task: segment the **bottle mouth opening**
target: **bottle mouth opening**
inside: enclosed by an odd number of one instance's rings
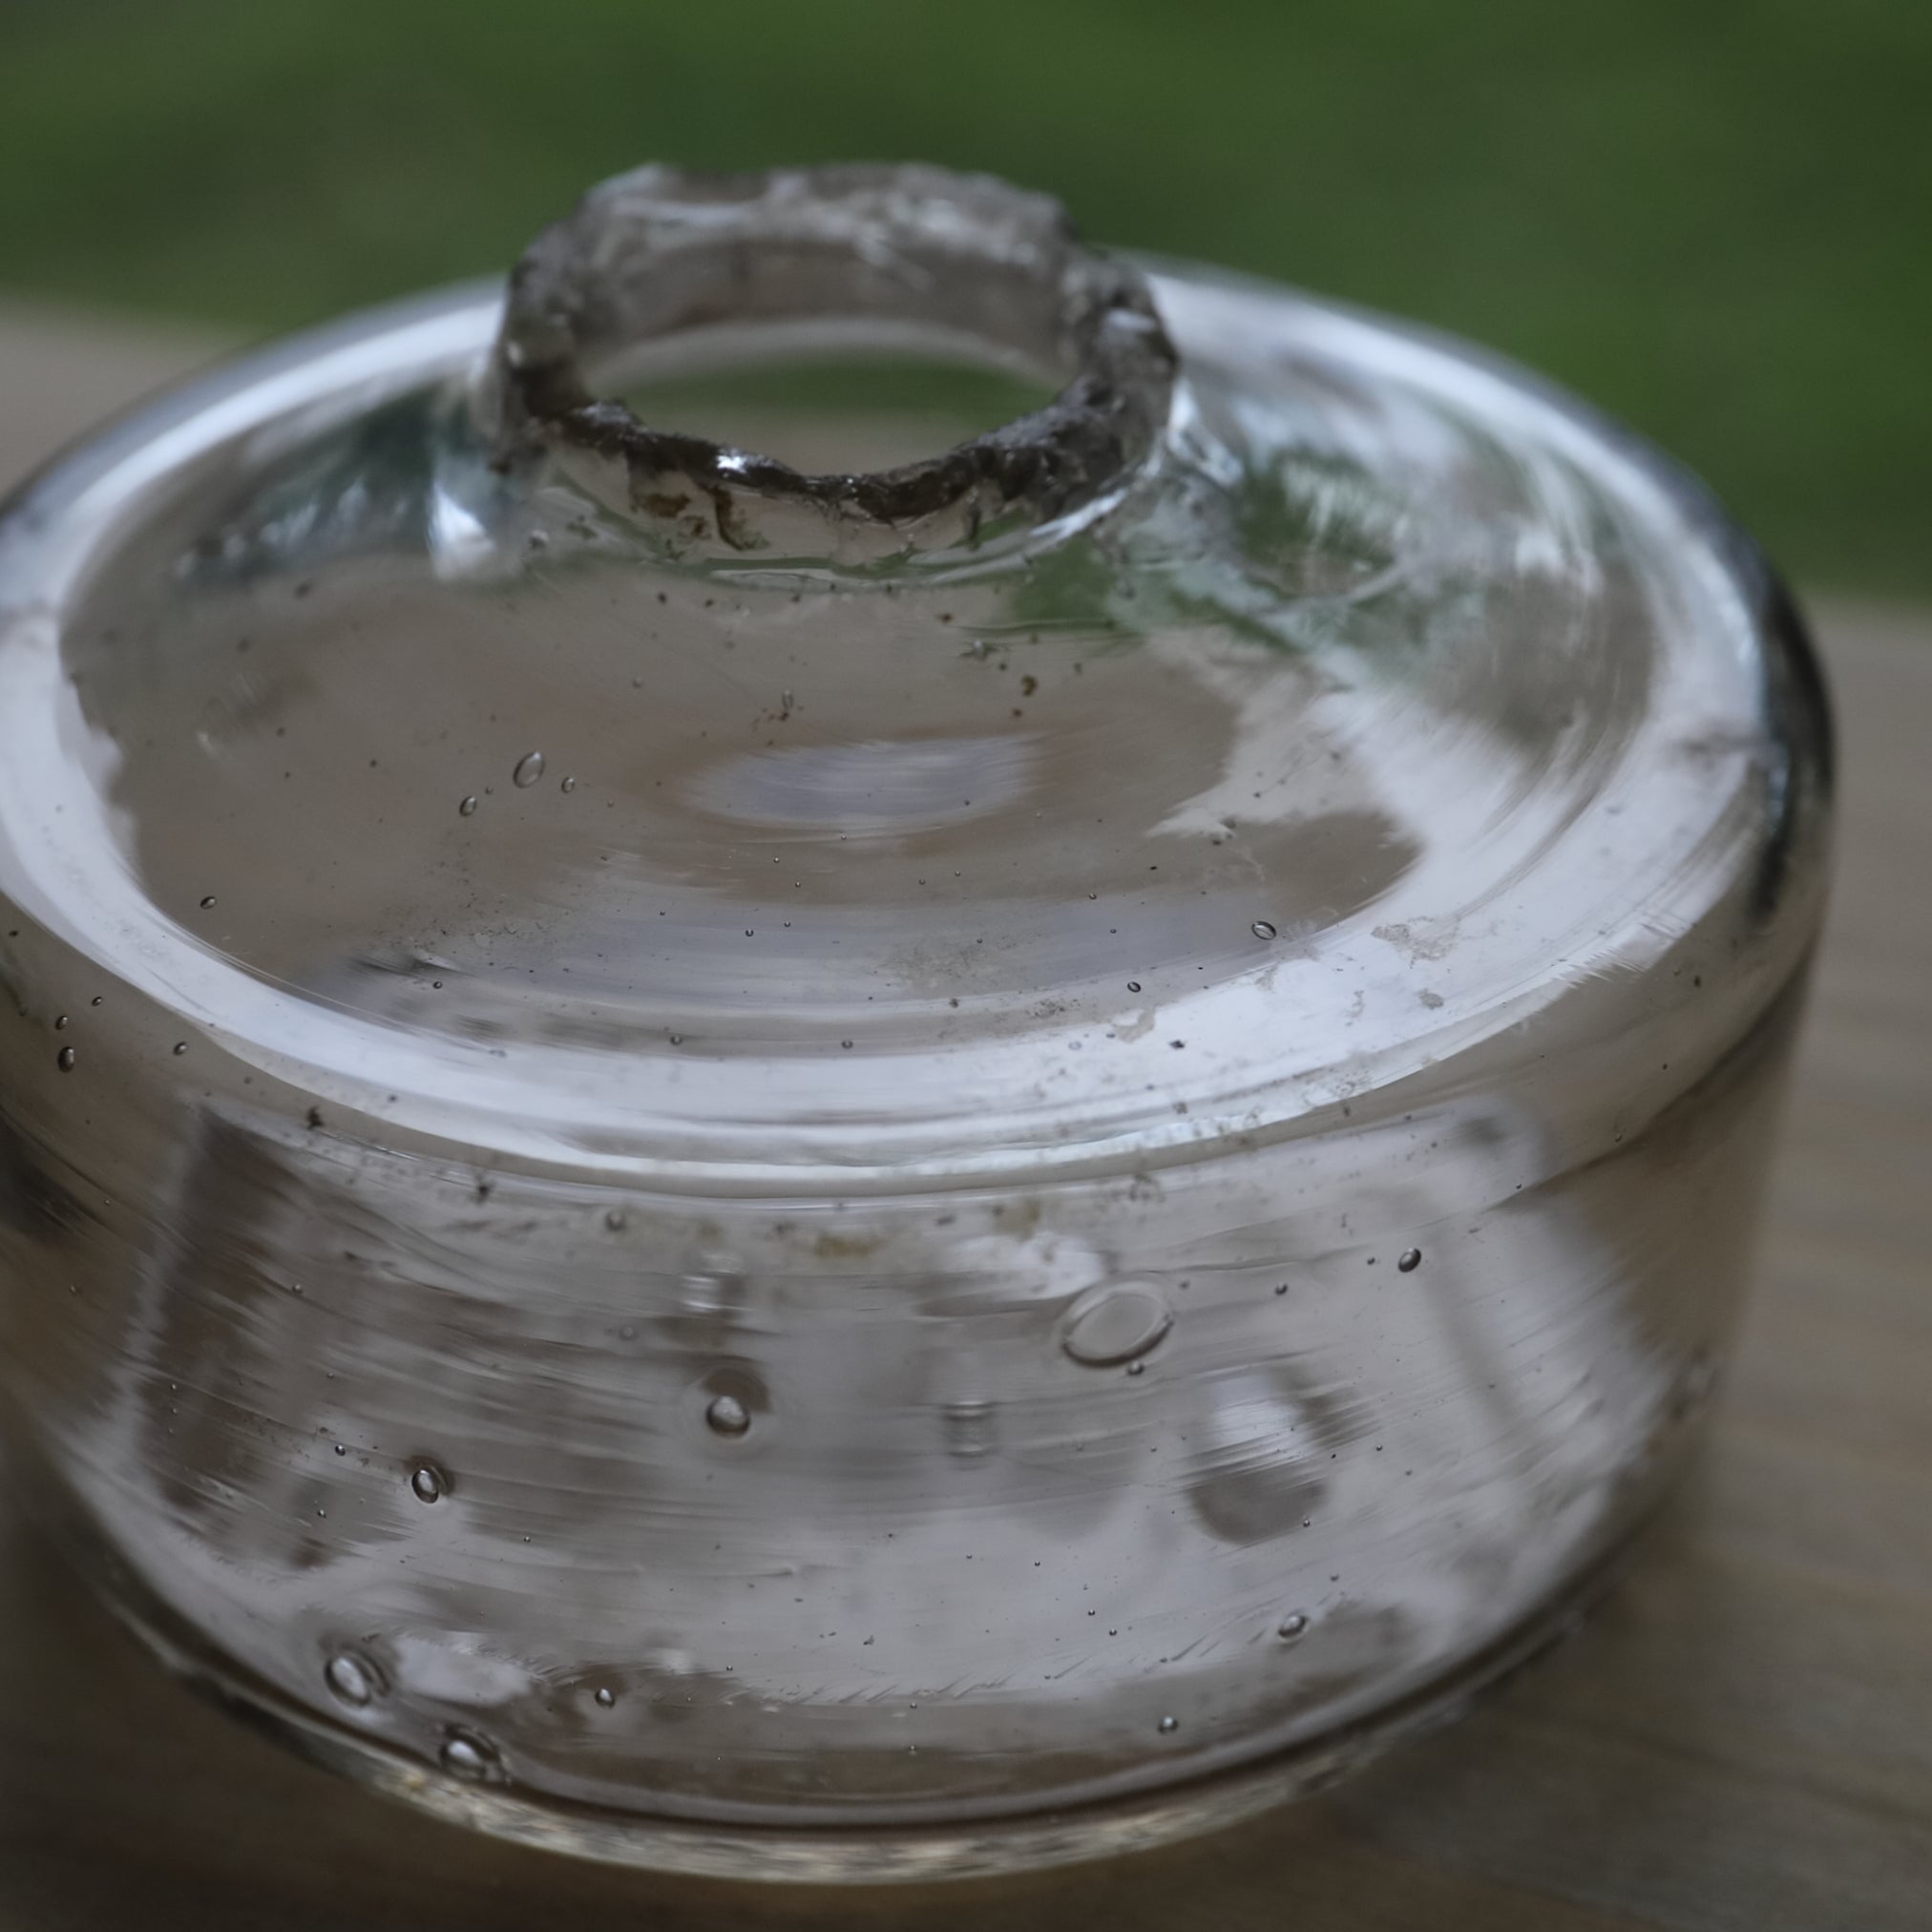
[[[1085,247],[1060,204],[992,179],[921,167],[848,166],[718,176],[649,167],[603,184],[536,240],[514,270],[486,391],[501,462],[556,459],[606,503],[736,551],[768,547],[766,507],[802,513],[825,526],[826,547],[922,547],[974,540],[990,523],[1050,521],[1125,486],[1153,452],[1168,416],[1177,360],[1144,278],[1132,267]],[[872,470],[812,472],[710,436],[646,423],[628,403],[604,394],[656,346],[717,334],[934,346],[1031,372],[1061,386],[1046,405],[934,455]]]
[[[981,342],[921,328],[814,323],[741,330],[721,328],[662,342],[594,375],[596,386],[655,430],[705,437],[729,450],[755,450],[807,474],[855,473],[893,470],[1036,412],[1051,404],[1060,387],[1054,374],[1013,355],[991,355]]]

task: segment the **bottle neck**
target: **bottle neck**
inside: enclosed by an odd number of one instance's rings
[[[1122,489],[1150,457],[1167,422],[1178,361],[1144,280],[1133,267],[1085,247],[1060,204],[996,180],[920,166],[852,165],[722,176],[649,167],[604,183],[534,242],[514,270],[486,392],[503,461],[557,460],[631,515],[674,522],[682,536],[733,550],[763,548],[772,517],[823,524],[827,552],[928,549],[972,539],[991,524],[1049,522]],[[931,457],[873,472],[810,474],[764,454],[648,427],[622,402],[598,399],[598,385],[651,344],[709,327],[791,324],[927,332],[1048,373],[1064,386],[1045,408]]]

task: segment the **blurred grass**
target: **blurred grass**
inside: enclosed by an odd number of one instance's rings
[[[1269,0],[994,0],[941,9],[914,0],[723,0],[682,8],[625,0],[0,0],[0,286],[275,329],[444,279],[499,268],[590,180],[649,158],[724,167],[848,157],[915,157],[996,171],[1061,195],[1097,238],[1226,262],[1427,320],[1515,353],[1628,418],[1706,474],[1793,570],[1814,583],[1932,593],[1932,0],[1620,0],[1355,1],[1318,8]]]

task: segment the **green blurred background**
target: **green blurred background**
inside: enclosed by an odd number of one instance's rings
[[[1354,0],[1317,7],[1259,0],[994,0],[938,8],[911,0],[0,0],[0,296],[52,298],[269,330],[506,262],[590,180],[647,158],[732,167],[792,159],[916,157],[996,171],[1061,195],[1097,239],[1218,261],[1417,317],[1502,346],[1628,418],[1703,472],[1809,584],[1920,595],[1932,583],[1932,0]]]

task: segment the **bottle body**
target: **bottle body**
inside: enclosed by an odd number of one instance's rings
[[[1212,1821],[1304,1782],[1468,1692],[1567,1616],[1661,1492],[1720,1373],[1823,886],[1829,726],[1802,635],[1754,557],[1690,489],[1492,368],[1277,293],[1175,270],[1155,284],[1187,372],[1161,472],[1047,544],[838,573],[775,556],[635,548],[580,492],[492,468],[462,406],[495,308],[473,295],[366,324],[126,427],[11,512],[5,582],[8,1201],[0,1225],[10,1428],[132,1616],[167,1653],[365,1777],[494,1829],[642,1862],[822,1877],[928,1873],[1072,1857]],[[1485,437],[1509,435],[1521,469],[1501,482]]]

